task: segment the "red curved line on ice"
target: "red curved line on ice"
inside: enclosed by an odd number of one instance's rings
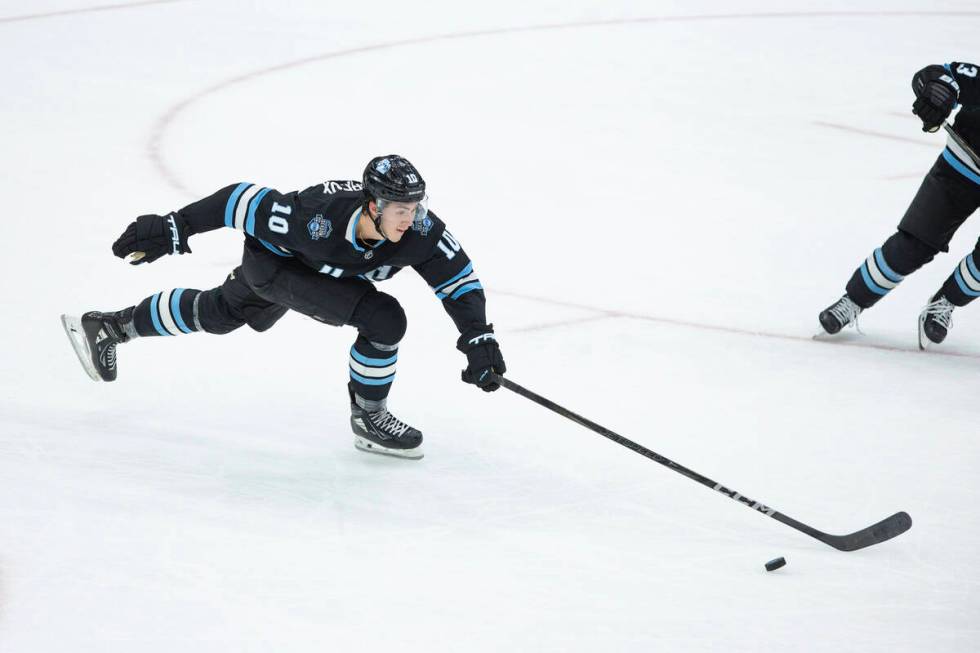
[[[150,5],[176,3],[184,0],[143,0],[145,1],[113,5],[102,5],[76,9],[64,10],[14,16],[0,17],[0,23],[6,23],[19,22],[52,17],[117,10],[135,8]]]
[[[155,123],[147,147],[148,155],[160,175],[173,187],[190,196],[194,195],[177,177],[164,160],[161,151],[161,145],[169,127],[184,110],[201,99],[235,85],[266,75],[308,64],[369,52],[414,45],[476,37],[530,32],[637,24],[734,20],[811,18],[891,18],[914,17],[980,17],[980,11],[860,11],[850,12],[828,11],[776,12],[626,18],[498,28],[432,35],[368,45],[319,54],[245,73],[214,84],[172,105]]]
[[[168,128],[185,109],[203,98],[235,85],[253,80],[259,77],[308,64],[369,52],[414,45],[467,38],[527,32],[635,24],[704,21],[802,18],[935,17],[980,17],[980,11],[860,11],[854,12],[815,11],[811,12],[776,12],[749,14],[726,14],[630,18],[499,28],[427,36],[362,46],[319,54],[245,73],[214,84],[174,104],[158,119],[153,128],[147,150],[152,163],[171,186],[189,195],[194,195],[177,177],[166,164],[161,153],[161,146]],[[593,311],[597,315],[554,323],[527,327],[521,330],[536,330],[596,319],[623,317],[704,330],[801,342],[815,342],[809,337],[720,326],[669,318],[609,310],[504,291],[494,291],[499,294],[555,305],[561,305]],[[914,350],[885,345],[840,343],[845,345],[907,353],[920,353]],[[977,354],[937,350],[929,353],[936,355],[971,358],[980,358]]]

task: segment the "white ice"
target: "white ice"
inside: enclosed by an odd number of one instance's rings
[[[911,117],[910,75],[925,64],[978,59],[976,2],[556,1],[305,3],[194,1],[107,3],[63,0],[0,3],[3,374],[0,378],[0,649],[3,653],[175,651],[980,651],[980,413],[980,307],[957,310],[948,344],[924,354],[914,348],[917,311],[976,242],[980,222],[967,222],[944,254],[861,318],[865,336],[837,345],[812,342],[817,312],[838,297],[852,269],[890,234],[944,143]],[[454,328],[427,286],[410,270],[381,286],[404,304],[411,320],[390,405],[397,415],[425,430],[427,455],[421,463],[355,452],[347,423],[346,358],[353,333],[290,314],[270,332],[146,339],[120,348],[119,382],[95,385],[84,375],[58,322],[59,312],[122,308],[164,288],[213,288],[238,261],[242,236],[227,230],[193,238],[194,254],[133,268],[111,256],[110,244],[135,215],[176,209],[229,183],[246,180],[286,190],[358,175],[370,155],[405,153],[425,172],[433,205],[476,262],[512,379],[720,482],[828,532],[848,533],[902,509],[914,517],[911,531],[878,547],[841,554],[504,390],[488,396],[460,382]],[[788,567],[768,574],[762,563],[779,555]]]

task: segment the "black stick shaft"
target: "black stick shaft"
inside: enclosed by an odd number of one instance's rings
[[[824,543],[844,551],[854,550],[882,542],[908,530],[911,526],[911,520],[906,513],[898,513],[870,527],[846,536],[830,535],[798,521],[692,470],[569,410],[539,395],[504,377],[497,375],[496,379],[502,386],[615,442],[707,487],[717,491],[751,508]]]
[[[718,483],[645,447],[559,405],[554,402],[535,393],[504,377],[499,377],[502,386],[583,426],[613,441],[712,489],[717,490],[746,505],[771,516],[778,513],[774,510]]]

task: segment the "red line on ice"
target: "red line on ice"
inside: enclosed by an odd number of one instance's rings
[[[187,188],[165,162],[161,150],[167,131],[181,113],[199,100],[228,88],[266,75],[301,66],[363,53],[408,46],[477,37],[529,32],[636,24],[731,20],[814,18],[890,18],[913,17],[980,17],[980,11],[859,11],[851,12],[829,11],[781,12],[647,17],[614,19],[498,28],[424,36],[351,48],[314,55],[241,74],[214,84],[172,105],[154,124],[147,147],[148,156],[160,174],[173,187],[192,197],[196,194]],[[753,330],[707,324],[664,317],[609,310],[544,298],[501,291],[495,293],[539,302],[588,310],[599,315],[525,327],[517,330],[532,331],[606,318],[627,318],[710,331],[810,343],[818,342],[807,336]],[[816,123],[824,126],[858,132],[862,134],[925,145],[922,141],[828,123]],[[840,345],[907,353],[921,353],[916,350],[880,344],[839,342]],[[934,350],[929,354],[955,357],[980,358],[978,354]]]
[[[816,340],[811,336],[741,328],[710,324],[674,318],[607,309],[549,298],[493,289],[493,294],[593,312],[592,316],[570,318],[566,320],[515,328],[511,331],[526,332],[573,325],[583,322],[601,319],[624,318],[647,321],[661,324],[730,334],[818,344],[827,344],[923,355],[979,359],[980,354],[939,349],[933,349],[923,352],[916,348],[895,346],[871,342],[866,340],[852,341],[840,339]],[[820,328],[814,319],[814,331]]]
[[[172,105],[157,121],[152,129],[147,148],[149,158],[157,170],[171,186],[190,196],[195,196],[178,178],[165,162],[161,151],[164,138],[169,127],[184,110],[203,98],[235,85],[269,74],[308,64],[369,52],[400,47],[468,38],[528,32],[637,24],[735,20],[814,18],[892,18],[915,17],[980,17],[980,11],[805,11],[801,12],[775,12],[641,17],[508,27],[424,36],[401,40],[368,45],[314,55],[241,74],[212,85]]]
[[[18,22],[52,17],[56,17],[68,15],[135,8],[150,5],[175,3],[183,0],[144,0],[144,1],[121,4],[109,5],[102,5],[76,9],[64,10],[41,13],[4,17],[0,17],[0,23],[5,23]]]

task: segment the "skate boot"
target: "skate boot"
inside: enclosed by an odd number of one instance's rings
[[[423,457],[421,446],[423,437],[421,432],[399,420],[388,411],[384,401],[376,402],[365,402],[369,409],[363,408],[351,396],[351,424],[355,437],[355,447],[361,451],[413,459],[419,459]]]
[[[61,315],[61,321],[83,368],[94,381],[114,381],[117,375],[116,360],[116,345],[126,342],[136,335],[132,325],[132,307],[115,313],[87,312],[80,317]]]
[[[931,298],[930,302],[921,312],[919,318],[919,346],[923,351],[931,344],[938,344],[944,341],[952,325],[951,320],[951,315],[955,306],[946,299],[940,292]]]
[[[832,335],[837,333],[845,326],[852,324],[857,328],[857,319],[862,309],[853,302],[849,296],[845,294],[839,300],[819,314],[818,318],[823,328],[827,333]]]

